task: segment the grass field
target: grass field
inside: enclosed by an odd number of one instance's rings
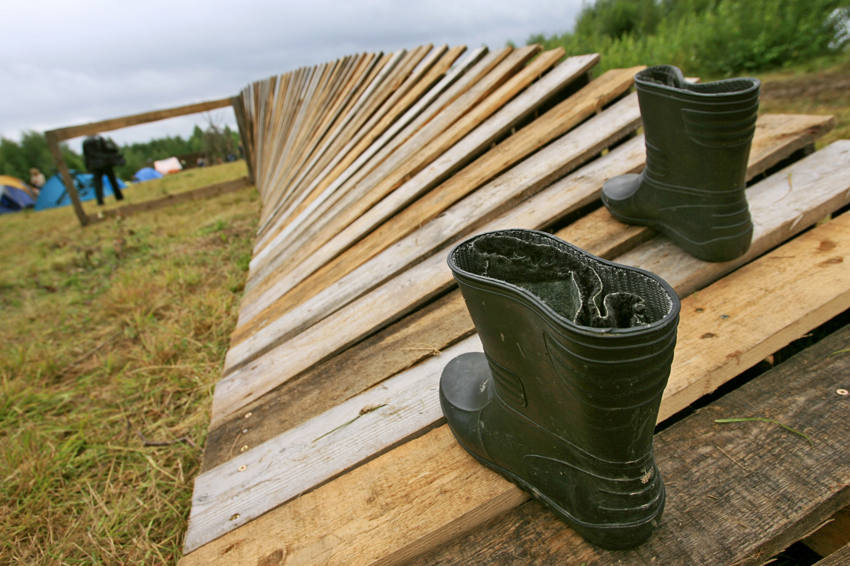
[[[198,470],[209,418],[212,389],[220,373],[246,275],[259,208],[255,190],[251,189],[80,228],[70,207],[36,213],[31,211],[0,217],[0,453],[0,564],[173,564],[178,558],[190,506],[192,481]],[[830,139],[850,137],[850,63],[828,61],[806,68],[765,75],[763,111],[835,113],[840,121]],[[184,172],[127,189],[127,201],[136,202],[245,175],[243,162]],[[97,208],[88,202],[89,214]]]

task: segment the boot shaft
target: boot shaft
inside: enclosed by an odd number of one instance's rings
[[[666,383],[675,344],[679,299],[666,283],[649,273],[604,261],[540,231],[508,230],[474,237],[453,250],[448,261],[461,289],[485,350],[500,401],[540,426],[601,460],[625,463],[645,458],[651,449],[651,440],[661,396]]]
[[[651,67],[638,73],[635,80],[645,133],[647,156],[647,165],[644,175],[651,182],[664,186],[684,188],[697,193],[705,200],[724,203],[729,201],[728,192],[743,191],[750,147],[757,117],[760,82],[753,78],[736,78],[701,84],[687,83],[678,68],[667,65]]]

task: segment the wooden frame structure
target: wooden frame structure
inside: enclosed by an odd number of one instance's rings
[[[360,54],[255,82],[240,93],[262,211],[246,288],[221,380],[216,384],[202,470],[196,479],[182,566],[218,564],[355,564],[652,563],[757,564],[814,529],[850,501],[846,409],[846,374],[850,359],[829,356],[845,346],[850,328],[796,362],[709,406],[709,416],[767,416],[807,432],[812,446],[779,427],[719,428],[703,412],[688,416],[656,436],[658,459],[671,497],[655,537],[642,547],[619,555],[592,548],[514,485],[477,463],[458,446],[442,417],[437,392],[441,370],[453,356],[482,348],[445,260],[449,249],[474,233],[507,228],[543,229],[607,259],[651,270],[666,279],[683,299],[676,352],[658,420],[670,419],[787,345],[850,309],[850,211],[850,140],[841,140],[813,153],[813,142],[835,124],[830,116],[760,115],[749,156],[747,197],[754,223],[752,246],[744,256],[722,264],[698,261],[649,228],[618,223],[598,201],[605,179],[643,169],[646,157],[637,98],[630,90],[636,69],[614,69],[591,79],[598,55],[570,56],[532,46],[494,51],[429,46],[388,54]]]
[[[163,109],[50,130],[45,132],[47,144],[63,183],[67,189],[75,213],[81,225],[85,226],[99,219],[88,216],[84,210],[69,170],[62,155],[60,147],[61,142],[70,139],[166,119],[228,107],[232,107],[236,116],[239,132],[242,139],[246,162],[249,166],[249,182],[253,184],[253,175],[251,168],[253,157],[249,152],[251,146],[246,141],[243,127],[246,123],[242,102],[239,97],[224,98]],[[167,197],[150,203],[145,203],[144,207],[135,204],[132,209],[147,209],[168,205],[176,200]],[[116,213],[102,215],[106,218]]]

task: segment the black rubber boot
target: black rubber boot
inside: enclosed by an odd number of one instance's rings
[[[613,216],[622,222],[652,226],[667,236],[688,253],[706,261],[727,261],[744,254],[749,247],[752,235],[752,224],[744,192],[747,164],[757,116],[760,82],[753,78],[737,78],[701,84],[686,83],[679,68],[671,66],[654,66],[637,73],[635,80],[645,133],[646,167],[642,173],[619,176],[604,183],[602,200]]]
[[[475,458],[537,497],[590,542],[611,549],[634,547],[647,538],[660,518],[666,495],[653,458],[652,441],[661,396],[671,369],[680,302],[667,283],[652,273],[602,260],[544,232],[509,230],[478,235],[460,244],[449,255],[448,263],[460,287],[486,353],[465,354],[452,359],[444,369],[439,386],[441,407],[458,442]]]

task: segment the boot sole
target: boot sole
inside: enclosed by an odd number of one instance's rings
[[[633,548],[647,540],[657,526],[657,520],[662,514],[666,499],[666,491],[662,483],[659,496],[660,503],[655,513],[646,519],[637,522],[627,523],[613,523],[599,524],[589,523],[579,520],[551,499],[519,476],[495,463],[480,456],[468,448],[460,438],[453,434],[456,440],[466,452],[484,466],[502,476],[521,489],[530,494],[545,505],[584,538],[595,545],[610,550],[623,550]]]

